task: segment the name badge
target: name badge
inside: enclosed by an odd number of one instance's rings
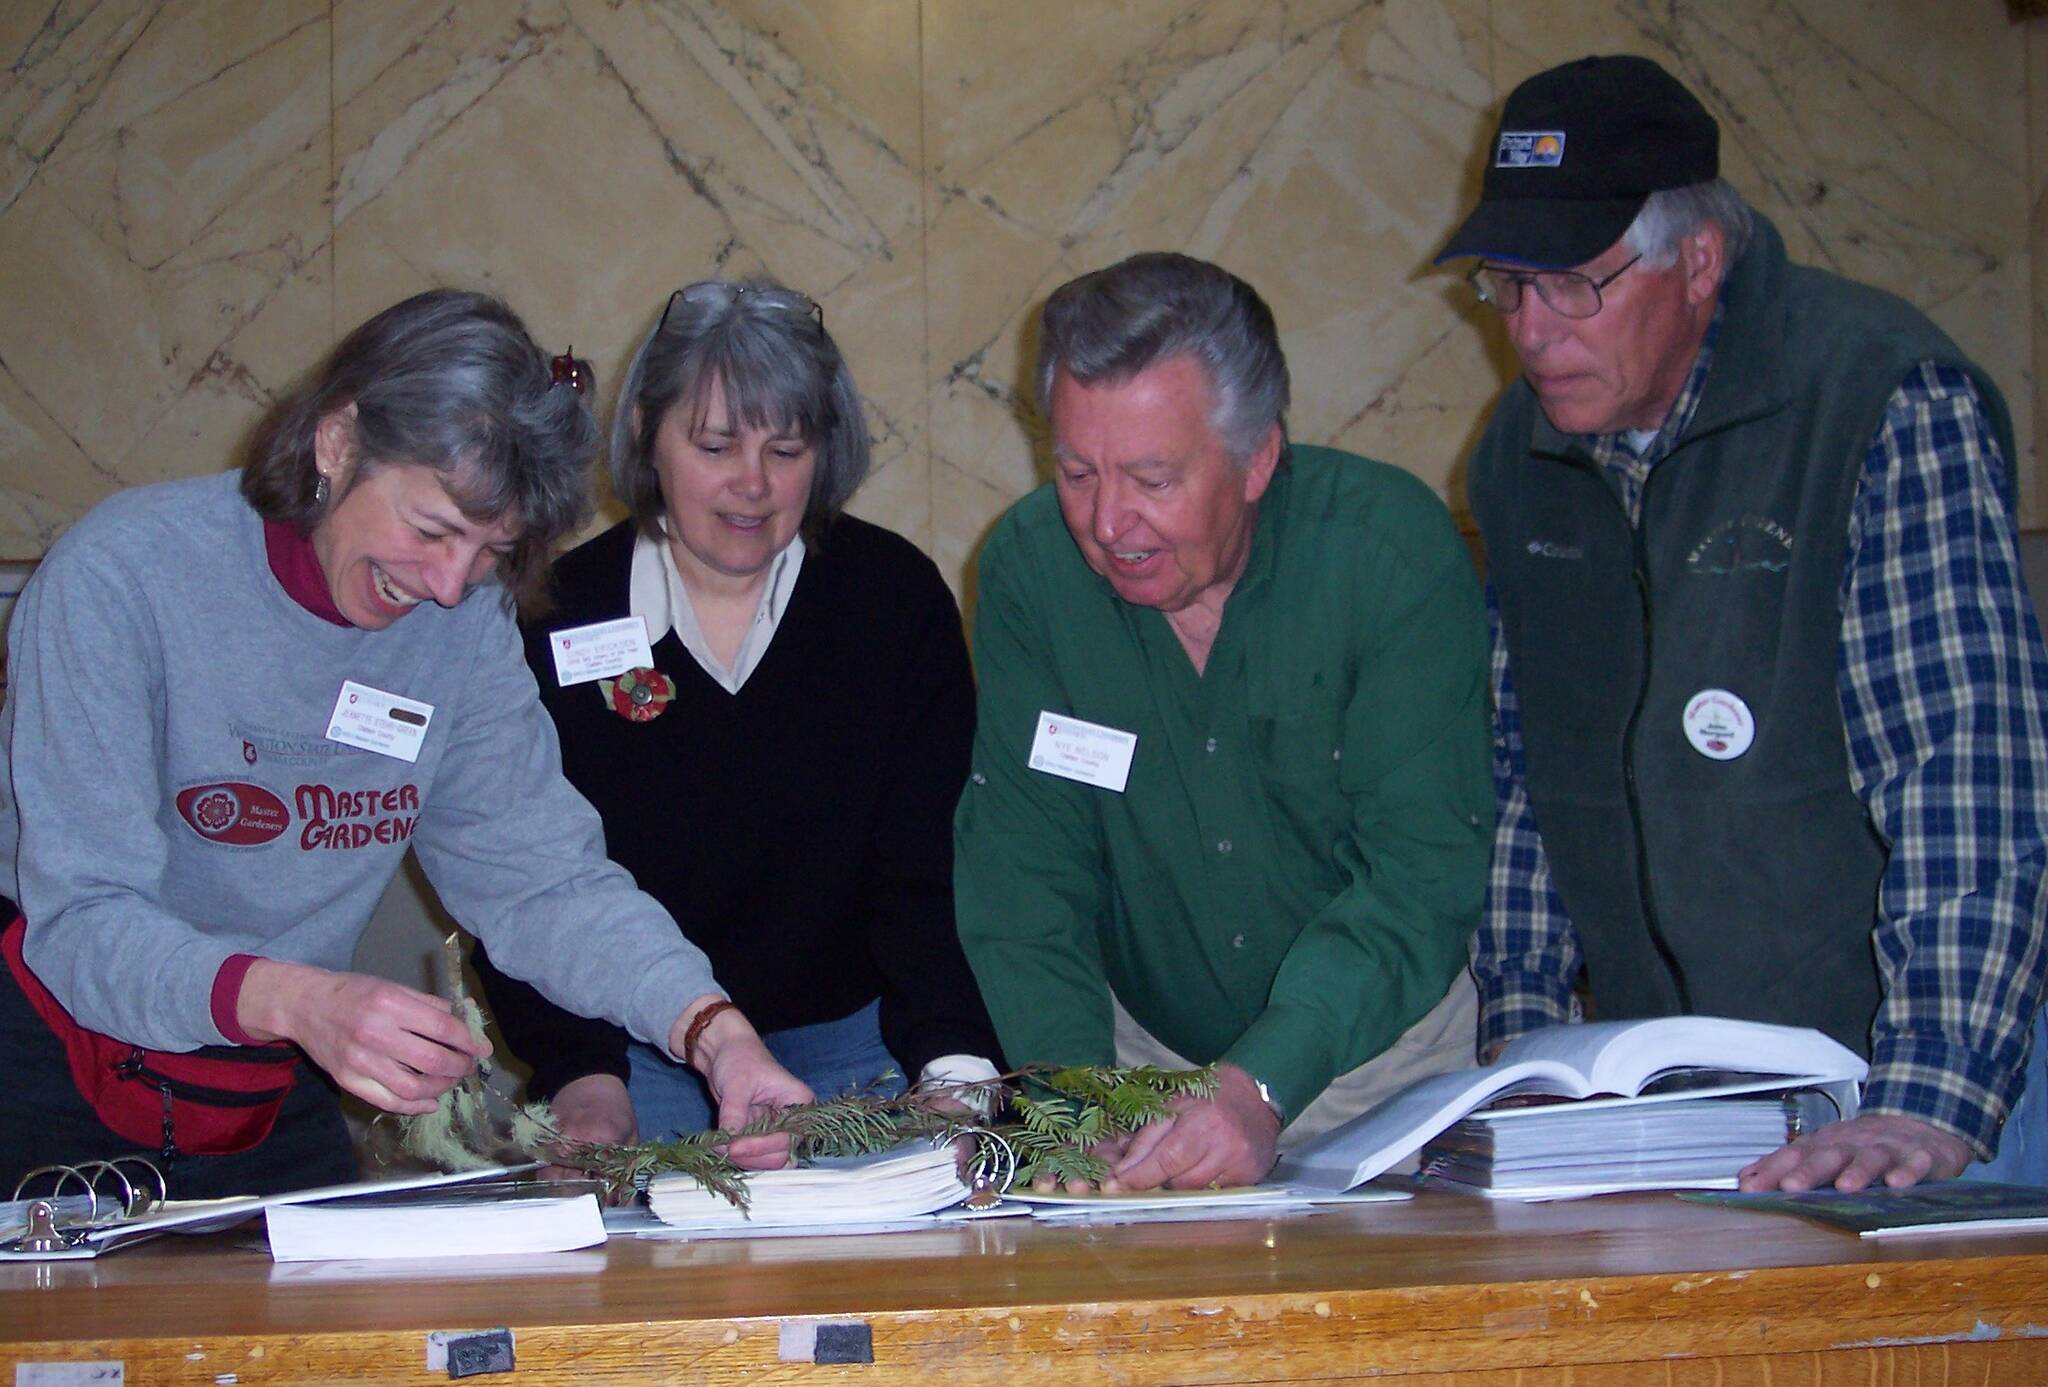
[[[326,733],[330,741],[415,763],[434,711],[433,706],[351,681],[344,681]]]
[[[1732,692],[1720,689],[1704,689],[1687,701],[1682,717],[1684,733],[1694,749],[1707,758],[1722,761],[1737,759],[1751,747],[1755,733],[1753,715],[1744,701]]]
[[[549,634],[549,647],[554,661],[559,685],[563,687],[615,677],[631,670],[653,667],[653,660],[645,622],[640,616],[630,616],[610,621],[557,630]]]
[[[1032,769],[1120,793],[1124,791],[1137,740],[1136,734],[1041,710],[1028,764]]]

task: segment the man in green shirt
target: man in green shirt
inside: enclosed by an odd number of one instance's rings
[[[1268,1173],[1285,1124],[1287,1146],[1350,1117],[1415,1076],[1471,1063],[1476,1023],[1464,954],[1481,907],[1492,825],[1486,692],[1487,636],[1475,573],[1440,500],[1405,472],[1333,450],[1287,446],[1288,376],[1270,311],[1251,287],[1213,264],[1147,253],[1058,289],[1044,309],[1037,385],[1051,429],[1055,481],[1016,504],[993,531],[980,560],[974,637],[981,695],[973,767],[955,822],[958,927],[1007,1054],[1021,1062],[1219,1062],[1219,1089],[1103,1154],[1122,1189],[1248,1183]]]

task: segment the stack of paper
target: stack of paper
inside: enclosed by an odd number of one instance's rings
[[[808,1167],[753,1173],[746,1177],[749,1208],[743,1211],[686,1175],[660,1175],[650,1182],[647,1200],[655,1215],[669,1225],[692,1228],[818,1226],[855,1222],[869,1223],[930,1213],[961,1201],[971,1191],[959,1178],[953,1148],[918,1141],[872,1156],[824,1159]]]
[[[1791,1094],[1764,1097],[1695,1099],[1643,1105],[1572,1104],[1501,1109],[1478,1113],[1455,1124],[1423,1147],[1421,1174],[1505,1197],[1538,1197],[1649,1188],[1733,1189],[1737,1171],[1783,1145],[1797,1128],[1796,1104]]]
[[[265,1211],[271,1253],[276,1262],[440,1257],[561,1251],[601,1244],[607,1236],[595,1193],[561,1191],[543,1182],[519,1182],[459,1190],[441,1190],[378,1198],[347,1198],[330,1202],[274,1206]]]

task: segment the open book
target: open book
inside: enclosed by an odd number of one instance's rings
[[[1344,1125],[1309,1141],[1281,1161],[1270,1179],[1297,1188],[1343,1191],[1385,1172],[1457,1121],[1489,1103],[1533,1093],[1587,1101],[1544,1108],[1517,1109],[1519,1121],[1542,1122],[1546,1113],[1575,1113],[1718,1096],[1811,1088],[1824,1090],[1842,1116],[1852,1116],[1867,1064],[1852,1052],[1816,1030],[1713,1017],[1683,1016],[1554,1027],[1524,1035],[1509,1044],[1493,1064],[1421,1079]]]

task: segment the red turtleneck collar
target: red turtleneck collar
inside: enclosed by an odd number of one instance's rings
[[[299,532],[297,528],[287,523],[265,519],[264,524],[265,549],[270,570],[289,596],[306,610],[329,623],[344,627],[352,626],[335,605],[310,537]]]

